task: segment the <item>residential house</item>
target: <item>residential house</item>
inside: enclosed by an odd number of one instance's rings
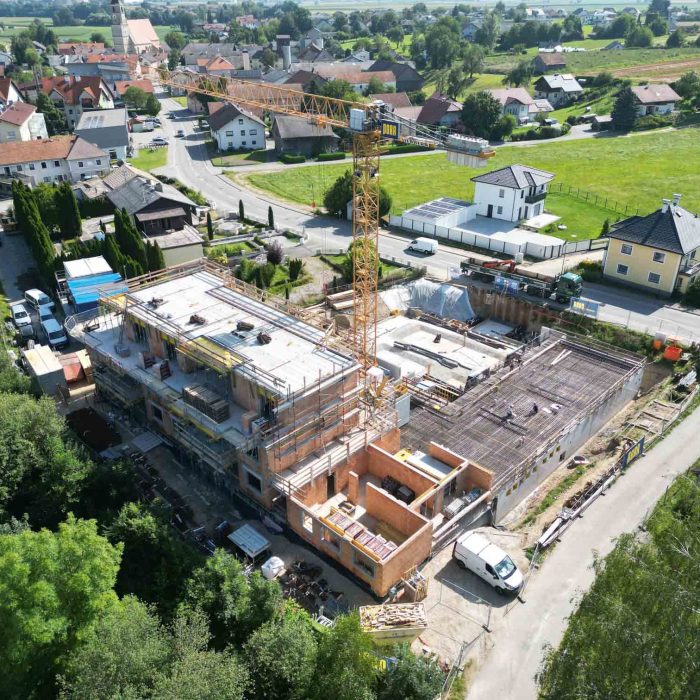
[[[315,44],[310,44],[310,45],[300,50],[297,57],[299,62],[310,63],[314,63],[331,62],[335,60],[334,56],[329,51],[324,48],[320,48]]]
[[[510,115],[514,116],[519,124],[525,123],[529,121],[533,111],[534,101],[528,92],[523,88],[519,87],[517,88],[505,88],[488,90],[487,92],[500,103],[503,115]]]
[[[10,65],[15,61],[10,51],[4,51],[0,51],[0,66],[3,66],[3,68]]]
[[[104,173],[109,171],[109,156],[105,151],[77,136],[66,135],[40,140],[7,142],[0,149],[0,174],[6,177],[19,177],[32,186],[42,183],[51,183],[63,181],[75,182]]]
[[[38,112],[35,106],[24,102],[16,102],[4,108],[0,108],[0,143],[46,139],[48,135],[44,115]]]
[[[526,20],[531,21],[544,22],[548,20],[547,14],[545,13],[544,9],[540,8],[526,8]]]
[[[260,21],[252,15],[248,14],[249,15],[243,15],[236,18],[236,23],[240,26],[247,29],[258,29],[261,25]]]
[[[409,63],[385,60],[375,61],[367,70],[371,72],[381,72],[390,71],[394,76],[394,81],[381,80],[385,84],[392,83],[397,91],[414,92],[422,89],[425,81],[415,67]]]
[[[182,49],[182,56],[186,66],[191,66],[196,67],[200,58],[212,59],[218,56],[227,60],[233,65],[236,70],[247,70],[251,68],[249,51],[243,49],[239,49],[236,44],[230,43],[202,43],[190,42]]]
[[[355,63],[353,64],[364,63],[370,61],[371,56],[369,51],[363,49],[359,49],[344,58],[342,62],[349,63]]]
[[[556,74],[552,75],[544,75],[537,79],[534,85],[535,99],[546,99],[556,108],[563,106],[580,97],[583,93],[583,88],[571,74]]]
[[[187,88],[197,76],[197,72],[196,67],[180,67],[171,73],[171,81],[176,85],[169,85],[169,91],[172,96],[185,96],[187,93]]]
[[[236,69],[233,63],[219,55],[212,58],[204,57],[197,59],[196,67],[199,73],[204,73],[212,75],[230,77]]]
[[[287,153],[311,156],[323,153],[337,151],[339,138],[328,125],[321,126],[310,122],[305,119],[291,116],[274,114],[271,132],[275,143],[275,152],[279,155]]]
[[[666,115],[676,110],[677,104],[682,98],[674,91],[672,87],[666,84],[647,84],[649,85],[636,86],[632,87],[638,116],[653,115]]]
[[[396,79],[394,74],[391,70],[378,71],[366,71],[360,70],[351,64],[339,63],[322,63],[318,64],[314,64],[314,74],[329,80],[343,80],[349,83],[357,93],[363,93],[369,86],[370,82],[373,78],[380,81],[387,88],[396,88]],[[293,74],[287,82],[294,82],[294,74]]]
[[[101,77],[112,91],[116,82],[140,77],[142,71],[138,56],[130,54],[94,53],[86,56],[69,56],[63,57],[70,62],[66,64],[68,75],[75,78],[96,77]]]
[[[590,17],[589,23],[595,27],[599,27],[606,26],[612,22],[617,16],[617,12],[609,8],[607,9],[596,10]]]
[[[461,120],[462,104],[436,92],[424,102],[416,122],[422,124],[455,128]]]
[[[227,103],[209,115],[208,121],[212,137],[221,151],[265,148],[265,125],[261,118],[231,103]]]
[[[613,50],[622,50],[625,48],[623,42],[618,39],[615,39],[601,49],[606,51]]]
[[[603,274],[609,280],[669,297],[675,290],[683,294],[693,282],[700,278],[700,218],[695,214],[681,207],[679,203],[681,195],[675,194],[672,201],[663,199],[661,208],[646,216],[634,216],[614,225],[608,235],[610,240],[604,257]]]
[[[106,196],[115,208],[126,210],[145,240],[157,243],[161,249],[167,267],[199,259],[203,256],[203,242],[201,236],[193,224],[196,204],[172,186],[161,182],[148,174],[134,169],[129,166],[123,166],[119,170],[110,174],[104,181],[109,181]]]
[[[107,50],[103,42],[59,42],[57,46],[57,51],[59,56],[78,55],[87,55],[93,53],[102,53]]]
[[[73,77],[56,76],[42,79],[39,89],[51,99],[57,107],[63,110],[69,127],[74,128],[84,111],[99,109],[112,109],[114,105],[113,93],[102,78],[98,76]],[[27,95],[36,98],[36,86],[30,85],[24,87]]]
[[[155,94],[154,87],[152,81],[148,79],[142,78],[143,79],[130,80],[116,81],[114,85],[114,93],[118,100],[123,103],[124,95],[130,87],[138,88],[148,95]]]
[[[462,36],[466,41],[470,42],[474,42],[476,38],[476,34],[481,27],[481,21],[469,21],[463,26],[462,31]]]
[[[386,93],[370,94],[369,99],[374,102],[377,101],[381,101],[395,109],[398,108],[406,108],[413,107],[407,94],[401,91],[393,93]]]
[[[126,159],[130,143],[127,109],[122,108],[83,112],[75,128],[75,134],[98,147],[109,154],[111,160],[122,160]]]
[[[310,88],[317,89],[328,81],[318,73],[306,70],[299,70],[286,77],[281,83],[291,89],[296,89],[303,92],[309,92]]]
[[[637,8],[633,7],[626,7],[621,10],[621,14],[627,14],[631,16],[636,20],[640,20],[639,19],[641,15],[641,11]]]
[[[475,185],[474,200],[477,205],[477,215],[514,222],[532,218],[543,213],[548,184],[554,177],[553,173],[517,164],[471,178]]]
[[[299,41],[299,48],[304,49],[314,45],[319,50],[324,49],[324,34],[319,29],[312,27]]]
[[[17,84],[10,78],[3,77],[0,80],[0,106],[5,107],[16,102],[23,102],[24,98]]]
[[[566,62],[563,54],[556,52],[539,52],[533,60],[533,66],[535,74],[543,74],[553,72],[560,72],[566,68]]]

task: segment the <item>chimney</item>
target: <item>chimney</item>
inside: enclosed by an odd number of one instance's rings
[[[242,64],[243,70],[248,71],[251,69],[250,58],[249,52],[245,49],[242,53]]]
[[[678,207],[680,199],[682,195],[677,193],[674,193],[673,196],[673,205]]]
[[[288,70],[291,65],[291,47],[288,45],[283,45],[281,49],[282,51],[282,55],[283,69]]]
[[[662,206],[661,210],[662,214],[667,212],[669,208],[670,200],[668,199],[662,199]]]
[[[324,47],[324,39],[322,36],[317,38],[315,42],[314,42],[318,48],[322,50]]]

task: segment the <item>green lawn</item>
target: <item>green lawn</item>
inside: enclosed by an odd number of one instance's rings
[[[603,115],[610,113],[614,103],[616,87],[608,93],[595,99],[584,99],[581,101],[554,111],[548,116],[558,119],[562,124],[571,115],[579,116],[586,114],[586,107],[590,108],[587,112]],[[584,98],[588,94],[584,92]]]
[[[128,161],[136,168],[149,172],[155,169],[165,166],[167,163],[167,147],[158,147],[160,148],[150,149],[145,148],[138,150],[136,156]]]
[[[246,151],[226,152],[222,153],[217,149],[214,141],[210,140],[206,142],[208,154],[212,164],[216,167],[229,167],[251,165],[262,163],[271,162],[276,159],[273,151],[260,150]]]
[[[175,96],[171,98],[178,103],[178,104],[184,108],[187,108],[187,97],[185,96]]]
[[[683,194],[683,204],[690,209],[700,209],[700,191],[698,187],[697,164],[700,160],[700,132],[696,127],[679,131],[561,142],[552,141],[529,147],[510,146],[499,148],[496,156],[487,163],[490,170],[518,162],[555,173],[557,183],[578,188],[609,199],[620,207],[647,213],[657,208],[661,198],[679,192]],[[381,170],[381,181],[392,196],[394,213],[437,197],[446,196],[469,199],[473,196],[473,183],[469,180],[479,171],[450,164],[443,154],[384,160]],[[325,164],[270,173],[254,173],[246,176],[250,183],[281,198],[307,205],[320,196],[348,166],[344,164]],[[562,216],[569,229],[564,235],[597,235],[604,219],[611,215],[606,210],[578,200],[550,196],[552,212]]]

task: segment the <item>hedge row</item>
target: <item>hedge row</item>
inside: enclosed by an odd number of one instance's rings
[[[289,164],[295,164],[302,163],[306,161],[306,157],[302,155],[287,154],[283,154],[278,158],[282,163]]]
[[[399,145],[390,146],[382,150],[382,155],[393,155],[407,153],[422,152],[432,150],[434,150],[418,144],[397,144]]]
[[[339,151],[341,152],[327,153],[318,154],[317,161],[321,162],[328,161],[340,160],[345,159],[347,154],[345,152]]]

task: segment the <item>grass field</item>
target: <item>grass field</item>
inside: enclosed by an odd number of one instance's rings
[[[112,40],[110,26],[54,26],[51,17],[34,18],[30,17],[0,17],[0,22],[6,26],[0,29],[0,42],[8,46],[12,37],[27,28],[35,19],[39,19],[46,25],[51,27],[55,32],[60,40],[71,41],[88,41],[92,33],[98,32],[103,34],[108,41]],[[166,34],[176,28],[167,26],[155,26],[154,29],[162,40]]]
[[[128,161],[136,168],[149,172],[155,169],[165,166],[167,162],[167,147],[162,147],[151,149],[143,148],[137,151],[137,155]]]
[[[700,160],[700,129],[691,128],[680,131],[546,143],[524,148],[513,146],[498,149],[496,157],[488,162],[492,170],[517,162],[553,172],[558,182],[585,190],[617,202],[619,206],[646,213],[658,208],[661,198],[679,192],[683,194],[683,204],[691,210],[700,209],[700,190],[697,186],[697,164]],[[470,199],[473,195],[473,184],[470,180],[478,171],[450,164],[443,154],[388,159],[382,164],[381,181],[392,196],[394,213],[442,195]],[[255,173],[245,177],[250,183],[283,199],[310,205],[314,195],[318,198],[346,168],[346,164],[322,165],[270,173]],[[616,218],[608,210],[568,197],[551,196],[547,208],[561,216],[568,227],[565,237],[588,237],[598,234],[604,218]]]

